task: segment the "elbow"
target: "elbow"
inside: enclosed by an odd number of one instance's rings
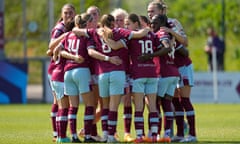
[[[51,41],[48,46],[49,50],[53,51],[54,47],[54,45]]]
[[[49,48],[46,53],[47,56],[52,56],[53,54],[53,53]]]
[[[94,50],[90,49],[88,49],[88,52],[89,56],[93,57],[94,55]]]

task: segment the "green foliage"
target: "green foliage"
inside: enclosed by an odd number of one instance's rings
[[[208,26],[213,26],[220,32],[222,28],[222,14],[223,4],[225,7],[225,28],[227,28],[227,32],[235,34],[236,36],[239,35],[240,16],[235,13],[239,13],[240,9],[240,1],[236,0],[213,0],[209,1],[203,0],[190,0],[186,1],[182,0],[169,0],[165,2],[169,5],[169,8],[168,13],[169,17],[173,17],[179,19],[183,25],[186,31],[189,36],[193,36],[204,35],[205,31]],[[225,2],[224,4],[221,2]]]
[[[194,66],[195,71],[207,71],[207,59],[203,49],[207,38],[206,35],[206,28],[210,25],[215,27],[221,36],[222,24],[222,0],[165,0],[168,6],[168,16],[178,19],[184,27],[189,39],[189,47]],[[25,29],[30,22],[34,21],[38,24],[38,28],[36,32],[31,32],[27,29],[26,33],[27,37],[26,50],[27,48],[27,57],[40,57],[45,56],[45,52],[48,48],[49,36],[48,4],[49,0],[43,0],[39,1],[35,0],[26,0],[26,22]],[[5,18],[5,32],[4,30],[5,38],[5,55],[10,58],[15,57],[23,57],[24,53],[23,32],[24,32],[23,19],[23,0],[5,0],[5,12],[4,10]],[[225,59],[226,67],[226,71],[240,71],[240,57],[239,42],[238,38],[240,34],[240,0],[225,0],[225,11],[226,49]],[[116,7],[116,1],[108,0],[53,0],[54,4],[54,23],[59,19],[61,12],[61,7],[66,3],[72,3],[76,8],[76,13],[84,12],[89,6],[94,5],[98,6],[100,9],[102,14],[108,13]],[[147,15],[146,8],[147,10],[147,5],[150,0],[146,1],[132,0],[121,0],[122,8],[126,9],[130,13],[135,13],[143,15]],[[37,73],[38,77],[34,80],[30,79],[31,82],[41,82],[41,73]],[[38,68],[30,68],[29,73],[34,75],[36,74],[31,71]],[[82,2],[86,2],[83,5]]]

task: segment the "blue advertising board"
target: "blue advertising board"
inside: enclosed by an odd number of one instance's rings
[[[28,66],[27,62],[16,62],[4,61],[0,61],[0,104],[20,103],[26,103],[27,101],[27,88],[28,74],[27,69],[28,71]]]

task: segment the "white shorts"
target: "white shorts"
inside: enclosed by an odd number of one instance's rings
[[[180,88],[185,86],[188,85],[192,87],[194,86],[194,83],[193,72],[194,74],[193,69],[193,65],[191,64],[187,66],[183,66],[178,68],[180,75],[180,80],[178,84],[177,83],[177,88]]]
[[[48,73],[48,78],[50,87],[52,91],[54,91],[53,88],[52,80],[51,77],[53,77],[49,74]]]
[[[156,94],[157,92],[158,82],[158,78],[139,78],[134,80],[133,81],[132,92],[138,93],[151,94]]]
[[[159,80],[158,85],[158,89],[157,96],[164,97],[165,95],[166,94],[173,97],[174,95],[175,90],[177,86],[177,84],[180,78],[178,77],[160,77]]]
[[[90,83],[91,77],[89,68],[76,68],[65,72],[64,77],[64,93],[69,96],[74,96],[79,95],[83,93],[89,92],[90,90]]]
[[[126,76],[125,71],[111,71],[113,72],[109,72],[101,74],[100,74],[98,78],[99,90],[100,96],[104,98],[108,97],[112,95],[123,95],[124,93],[124,84],[126,80]]]
[[[57,100],[59,100],[63,98],[64,96],[64,82],[54,81],[52,81],[52,87],[54,92],[55,92]]]

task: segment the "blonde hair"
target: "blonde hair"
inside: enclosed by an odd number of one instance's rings
[[[82,15],[77,14],[74,19],[75,23],[75,26],[78,26],[80,28],[85,28],[87,26],[87,22],[92,20],[93,19],[91,15],[92,14],[84,13],[80,14]]]
[[[116,16],[120,15],[124,15],[124,17],[125,19],[128,15],[127,11],[121,8],[116,8],[111,12],[111,16],[112,14],[116,19]]]

